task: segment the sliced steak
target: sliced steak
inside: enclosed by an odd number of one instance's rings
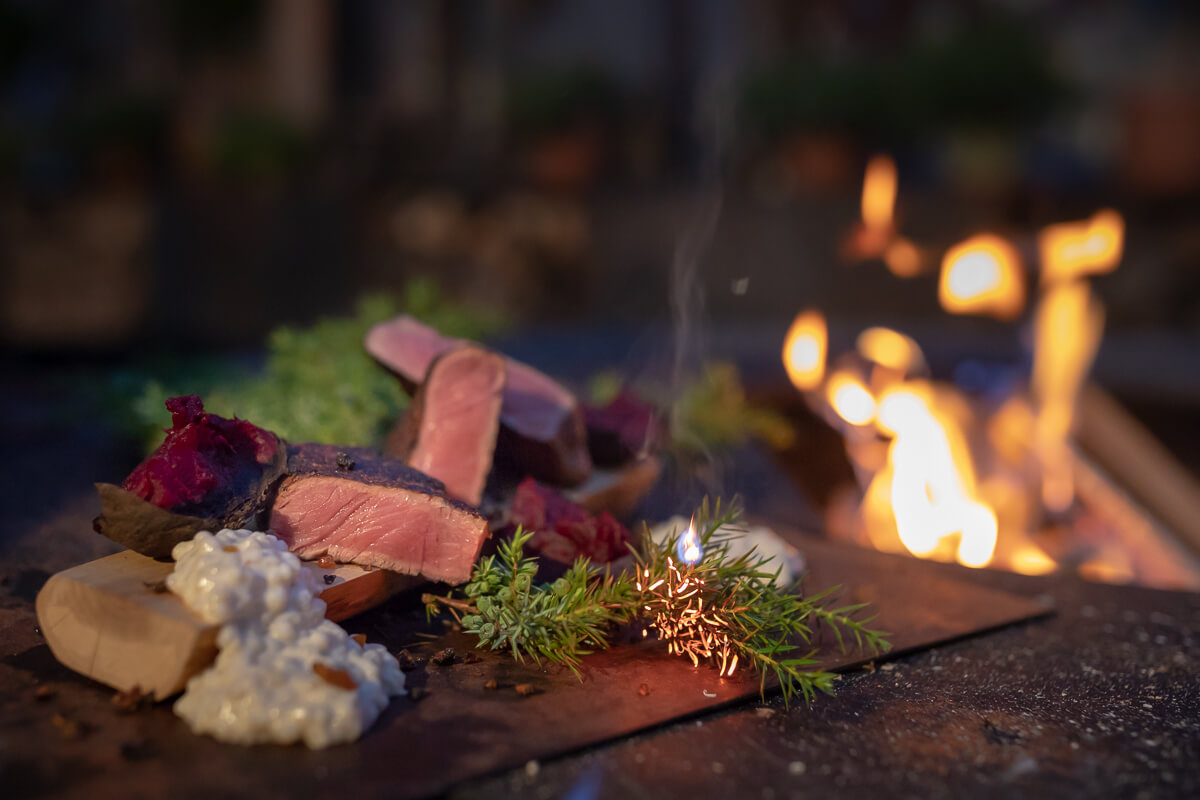
[[[414,468],[442,482],[448,494],[473,506],[479,506],[496,447],[506,369],[504,357],[475,346],[467,345],[451,349],[434,359],[418,391],[391,453],[403,458]]]
[[[507,372],[500,415],[501,428],[496,451],[496,461],[519,475],[530,475],[553,485],[574,486],[586,480],[592,470],[582,412],[576,398],[563,386],[534,368],[506,357]],[[373,327],[366,336],[365,345],[369,353],[411,388],[422,381],[433,359],[463,342],[443,336],[409,316],[403,315]]]
[[[339,561],[367,565],[452,583],[467,582],[488,531],[486,518],[464,503],[447,497],[442,483],[394,459],[380,456],[367,449],[308,444],[288,447],[288,473],[281,482],[271,511],[270,528],[301,558],[310,559],[328,555]]]

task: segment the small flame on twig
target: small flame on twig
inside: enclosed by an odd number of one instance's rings
[[[703,551],[695,531],[694,516],[687,529],[679,541],[677,547],[677,552],[681,560],[688,565],[695,565],[702,559]]]

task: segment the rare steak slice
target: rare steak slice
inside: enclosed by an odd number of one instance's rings
[[[270,514],[270,529],[301,558],[310,559],[328,555],[338,561],[362,564],[450,583],[467,582],[488,531],[486,518],[464,503],[447,497],[442,483],[392,458],[380,456],[367,449],[308,444],[288,447],[288,470],[280,483]]]
[[[410,466],[442,482],[448,495],[474,506],[479,505],[495,451],[506,370],[504,357],[478,347],[466,345],[448,351],[433,360],[403,426],[393,454],[405,458]]]
[[[500,415],[501,428],[496,451],[496,461],[518,475],[530,475],[553,485],[575,486],[587,479],[592,467],[582,413],[575,396],[557,382],[530,366],[506,357],[506,376]],[[365,338],[366,349],[379,362],[397,374],[408,387],[416,386],[423,380],[434,358],[465,342],[441,336],[438,332],[407,315],[402,315],[372,327]]]

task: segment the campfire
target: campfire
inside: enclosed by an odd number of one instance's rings
[[[1087,278],[1116,269],[1121,257],[1125,223],[1117,212],[1103,209],[1086,221],[1052,225],[1039,233],[1032,264],[1025,264],[1020,246],[996,233],[981,232],[949,248],[942,259],[937,291],[941,307],[948,313],[990,316],[1029,329],[1032,367],[1027,374],[981,393],[933,377],[918,342],[898,331],[877,326],[860,332],[851,351],[830,354],[827,320],[816,308],[798,313],[785,339],[782,358],[790,379],[814,413],[840,434],[856,483],[850,490],[836,493],[824,512],[831,535],[877,549],[980,568],[989,567],[1035,575],[1070,569],[1089,579],[1179,588],[1200,586],[1198,562],[1158,514],[1141,503],[1080,445],[1080,413],[1093,417],[1089,429],[1137,426],[1118,405],[1086,380],[1103,335],[1104,311]],[[867,165],[860,222],[848,240],[848,252],[858,258],[881,258],[893,274],[908,277],[920,269],[894,255],[898,246],[920,261],[918,248],[897,234],[894,217],[897,178],[893,162],[878,156]],[[1162,450],[1147,445],[1128,455],[1148,461],[1170,459]]]

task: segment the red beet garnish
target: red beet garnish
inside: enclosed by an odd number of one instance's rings
[[[280,440],[272,433],[243,420],[225,418],[205,412],[198,395],[170,398],[165,404],[172,414],[172,424],[162,445],[131,473],[122,485],[124,489],[161,508],[184,514],[221,516],[220,512],[255,490],[261,481],[264,472],[279,454]]]
[[[569,564],[581,555],[600,563],[607,563],[628,553],[629,531],[606,511],[596,515],[551,489],[541,485],[531,478],[527,478],[518,486],[510,507],[510,516],[513,523],[535,532],[528,545],[547,558]]]

